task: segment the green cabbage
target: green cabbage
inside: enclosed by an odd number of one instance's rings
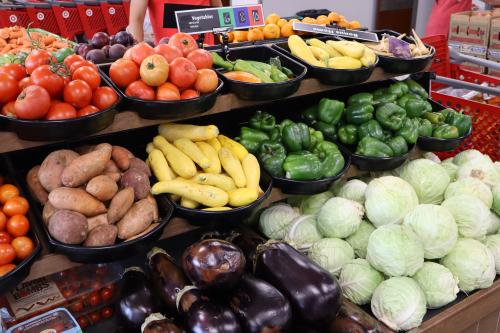
[[[445,170],[450,178],[450,181],[455,181],[457,176],[458,168],[459,167],[451,162],[442,162],[441,165]]]
[[[467,293],[477,289],[483,288],[487,288],[491,286],[495,277],[495,260],[493,255],[487,247],[478,240],[461,238],[457,242],[455,246],[448,255],[441,259],[441,264],[448,268],[458,279],[460,289]]]
[[[358,229],[353,234],[346,238],[346,241],[350,244],[354,251],[357,257],[362,258],[366,258],[367,247],[369,238],[371,234],[376,228],[370,223],[364,220],[363,220],[360,225]]]
[[[412,276],[416,271],[422,267],[424,260],[424,249],[422,244],[410,227],[392,224],[380,227],[373,232],[369,238],[366,258],[373,267],[389,276]]]
[[[384,279],[383,275],[372,267],[370,265],[365,259],[355,259],[344,264],[340,273],[339,282],[344,296],[356,304],[361,305],[369,303],[375,289]]]
[[[409,183],[400,178],[392,176],[384,176],[373,180],[369,183],[365,193],[366,198],[365,203],[366,213],[369,220],[377,227],[388,224],[400,224],[408,212],[414,209],[418,204],[418,198],[414,190]]]
[[[390,328],[396,331],[403,330],[409,330],[420,325],[426,312],[426,301],[424,293],[416,281],[408,277],[393,277],[382,282],[376,289],[372,297],[371,306],[371,310],[376,317]]]
[[[495,186],[500,180],[500,174],[497,170],[494,164],[483,156],[482,158],[476,158],[469,161],[461,165],[458,170],[457,175],[457,179],[461,179],[469,177],[477,178],[483,182],[487,185],[491,187]]]
[[[492,189],[493,200],[492,209],[497,215],[500,215],[500,183],[497,183]]]
[[[347,181],[343,178],[336,180],[330,187],[329,191],[330,191],[336,196],[342,187]]]
[[[271,206],[263,211],[260,216],[259,221],[259,227],[262,233],[267,237],[272,239],[281,240],[284,238],[287,228],[287,226],[291,223],[293,219],[299,216],[299,213],[294,208],[287,204],[280,203],[275,205]]]
[[[488,235],[497,233],[500,227],[500,219],[494,212],[490,211],[489,214],[488,222],[488,226],[486,234]]]
[[[494,234],[496,235],[492,235],[486,236],[485,244],[492,254],[495,260],[495,265],[496,273],[500,275],[500,234]]]
[[[427,152],[423,154],[423,157],[432,161],[439,164],[441,161],[439,157],[434,153],[430,152]]]
[[[484,158],[483,154],[479,151],[474,149],[470,149],[470,150],[463,151],[457,154],[453,159],[453,163],[457,165],[458,166],[460,166],[472,160],[477,159],[482,159]]]
[[[334,194],[329,191],[309,196],[305,196],[300,205],[300,209],[303,214],[312,214],[316,215],[327,200],[331,198]]]
[[[489,187],[477,178],[468,177],[459,180],[450,184],[446,190],[445,195],[445,199],[455,196],[464,194],[468,194],[476,197],[483,201],[486,206],[490,209],[492,207],[493,197],[492,193]]]
[[[326,237],[343,238],[348,237],[356,231],[361,223],[364,212],[364,206],[354,201],[336,197],[328,200],[319,211],[317,218],[317,227],[321,234]]]
[[[399,176],[410,184],[414,189],[418,197],[419,203],[424,204],[440,204],[444,199],[444,193],[450,182],[450,177],[444,168],[439,164],[427,159],[417,159],[410,162],[400,170]]]
[[[312,246],[312,243],[322,238],[316,227],[316,217],[313,215],[303,215],[295,218],[288,226],[287,231],[285,235],[284,240],[298,250],[305,250]]]
[[[425,262],[422,268],[412,277],[420,286],[426,296],[427,308],[433,309],[441,307],[455,300],[459,291],[458,284],[458,280],[449,269],[439,264],[432,262]]]
[[[470,195],[459,195],[446,199],[442,204],[442,206],[448,209],[453,216],[458,227],[458,231],[461,236],[468,238],[480,238],[486,235],[489,224],[489,211],[485,204],[479,199]]]
[[[339,197],[355,201],[361,204],[364,204],[365,198],[365,192],[367,187],[366,183],[360,180],[356,179],[352,179],[345,183],[340,189],[337,195]]]
[[[312,247],[309,250],[308,256],[311,259],[334,276],[338,277],[344,264],[354,258],[354,252],[351,246],[343,240],[336,238],[324,238],[313,243]]]

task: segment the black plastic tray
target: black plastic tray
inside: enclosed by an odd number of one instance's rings
[[[468,133],[463,136],[457,138],[451,139],[444,139],[431,137],[427,137],[419,136],[418,141],[417,139],[417,144],[419,148],[425,151],[436,152],[442,152],[451,151],[460,146],[462,142],[466,139],[472,134],[472,129]]]
[[[305,76],[307,72],[307,68],[296,61],[288,57],[283,55],[269,47],[261,45],[254,45],[256,46],[243,47],[231,49],[229,53],[229,59],[234,60],[238,59],[251,60],[266,62],[272,57],[279,57],[282,65],[290,69],[295,74],[295,78],[285,82],[273,83],[251,83],[232,80],[225,77],[221,68],[217,69],[218,74],[224,82],[228,91],[234,92],[239,98],[247,100],[276,100],[290,95],[297,91],[301,81]],[[218,51],[219,54],[222,55],[222,51]]]
[[[394,169],[402,165],[409,157],[411,153],[414,149],[416,145],[412,145],[408,147],[408,152],[402,156],[390,157],[374,157],[364,156],[356,154],[353,150],[347,147],[343,146],[343,150],[344,149],[350,152],[351,158],[351,163],[357,166],[360,170],[367,171],[386,171]]]
[[[197,98],[177,101],[167,101],[145,100],[132,97],[126,96],[122,90],[113,83],[109,77],[109,72],[110,64],[99,66],[101,74],[108,84],[114,88],[122,98],[123,101],[119,107],[124,110],[132,110],[137,112],[142,118],[151,119],[172,119],[195,114],[202,113],[212,108],[215,103],[218,94],[222,88],[223,82],[219,79],[219,84],[215,91],[201,96]]]

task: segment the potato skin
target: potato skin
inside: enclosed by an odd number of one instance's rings
[[[138,158],[134,157],[135,158],[130,159],[130,164],[129,168],[130,170],[134,169],[140,171],[144,173],[149,177],[151,177],[151,171],[150,169],[144,161]]]
[[[130,241],[141,237],[147,234],[157,227],[160,224],[158,223],[152,223],[151,225],[142,232],[125,240],[126,241]]]
[[[121,172],[119,168],[118,168],[116,164],[113,160],[109,160],[106,165],[105,172],[105,173],[112,172]]]
[[[121,177],[121,173],[119,172],[105,172],[104,176],[105,175],[112,179],[114,182],[118,183],[120,181]]]
[[[139,200],[143,199],[150,193],[151,187],[150,183],[149,178],[145,173],[141,172],[136,169],[128,169],[122,176],[120,182],[121,186],[124,187],[131,186],[134,190],[135,200]]]
[[[118,190],[118,186],[114,180],[109,177],[105,175],[100,175],[93,178],[87,183],[86,190],[89,194],[93,195],[96,198],[102,201],[106,201],[111,200]]]
[[[71,150],[62,149],[64,150],[57,150],[52,152],[48,155],[46,157],[42,163],[38,172],[38,179],[43,188],[49,192],[57,188],[62,186],[62,182],[61,177],[64,169],[74,160],[80,156],[79,154]]]
[[[108,209],[107,215],[107,219],[109,224],[113,224],[123,218],[127,212],[132,206],[134,202],[134,191],[132,187],[126,187],[118,192],[112,199]]]
[[[69,165],[64,168],[61,177],[62,185],[69,187],[79,187],[94,177],[102,174],[106,167],[107,163],[111,157],[111,145],[107,144],[100,144],[97,150],[91,152],[80,156],[72,161]]]
[[[49,201],[57,210],[71,210],[82,214],[89,217],[95,216],[107,212],[106,208],[103,203],[93,197],[84,190],[79,188],[72,188],[60,187],[49,193]]]
[[[124,171],[128,170],[130,165],[130,159],[134,157],[134,156],[130,151],[123,147],[119,146],[113,146],[112,149],[112,159],[121,170]]]
[[[43,207],[42,218],[44,223],[47,227],[50,218],[57,210],[48,200],[47,202]]]
[[[26,176],[26,181],[30,192],[33,197],[39,202],[44,205],[48,200],[48,193],[39,181],[38,177],[38,173],[40,168],[40,164],[30,169]]]
[[[104,225],[98,226],[90,231],[83,245],[87,247],[108,246],[114,244],[117,236],[118,229],[115,225],[111,225],[107,224],[109,225]]]
[[[108,225],[109,224],[107,216],[107,213],[105,213],[93,217],[87,218],[88,231],[89,230],[90,231],[99,226],[106,225]]]
[[[86,240],[88,232],[87,221],[84,215],[77,212],[66,210],[59,210],[53,214],[49,220],[48,229],[51,236],[55,239],[66,244],[79,244]]]
[[[134,204],[121,220],[117,223],[118,231],[118,238],[123,239],[127,239],[132,237],[142,232],[148,228],[152,224],[154,216],[154,208],[152,204],[146,199],[142,199]]]

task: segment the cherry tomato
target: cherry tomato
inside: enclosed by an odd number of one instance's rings
[[[10,199],[14,197],[19,196],[20,193],[17,187],[11,184],[5,184],[1,186],[0,187],[0,203],[4,204]]]
[[[100,112],[100,110],[96,107],[92,105],[88,105],[84,107],[77,111],[77,117],[81,117],[89,115]]]
[[[99,293],[99,292],[96,291],[91,294],[90,293],[89,300],[90,305],[95,306],[99,305],[101,302],[101,297]]]
[[[169,81],[181,89],[189,88],[195,83],[197,76],[197,70],[195,66],[192,62],[185,58],[175,58],[170,65],[169,74]]]
[[[199,97],[199,93],[195,90],[191,89],[187,89],[183,91],[180,96],[181,100],[188,99],[196,98]]]
[[[216,72],[211,69],[199,69],[198,72],[197,78],[195,84],[195,89],[201,93],[208,93],[212,92],[217,88],[218,84],[218,78]]]
[[[34,50],[26,57],[25,62],[26,71],[28,74],[32,74],[35,69],[43,65],[48,65],[51,61],[55,61],[55,59],[48,51],[39,49],[35,49],[37,50]]]
[[[115,92],[112,88],[108,87],[99,87],[93,92],[92,103],[95,106],[100,110],[108,109],[109,108],[117,102],[118,98],[117,94]]]
[[[96,278],[95,278],[91,280],[91,289],[93,290],[97,290],[101,289],[102,285],[102,283],[100,279]]]
[[[22,79],[18,82],[19,91],[21,91],[28,86],[33,84],[33,83],[30,77],[26,77]]]
[[[71,306],[71,308],[70,308],[73,313],[77,313],[82,311],[84,307],[83,303],[80,301],[75,301]]]
[[[7,219],[6,215],[0,210],[0,231],[4,231],[6,229]]]
[[[17,237],[23,236],[26,235],[30,228],[30,224],[29,221],[25,216],[21,215],[13,215],[7,222],[7,230],[12,236]]]
[[[103,302],[107,302],[108,301],[113,297],[113,292],[111,288],[106,287],[101,290],[100,295],[102,299]]]
[[[154,49],[156,54],[162,55],[167,61],[169,64],[175,59],[183,56],[181,51],[176,47],[172,45],[164,44],[158,44]]]
[[[123,88],[127,87],[133,82],[139,79],[140,75],[139,72],[139,68],[137,64],[133,61],[128,59],[120,59],[111,64],[109,71],[109,74],[111,79],[118,87]]]
[[[9,244],[0,244],[0,265],[5,265],[11,263],[16,257],[16,253],[13,246]]]
[[[187,59],[191,61],[195,66],[198,70],[201,69],[211,69],[212,67],[213,62],[211,54],[207,51],[203,49],[197,49],[193,51],[192,51],[187,55]]]
[[[71,104],[58,101],[53,101],[55,102],[52,102],[48,112],[45,116],[46,121],[47,120],[56,120],[69,119],[76,118],[77,114],[76,110]]]
[[[30,238],[25,236],[20,236],[22,237],[18,237],[14,238],[11,244],[16,252],[16,256],[18,260],[23,260],[29,257],[32,253],[35,247],[34,243],[33,242]]]
[[[159,100],[169,101],[176,100],[180,100],[180,93],[178,87],[173,84],[169,82],[167,82],[162,85],[158,87],[156,99]],[[182,58],[177,58],[180,59]]]
[[[70,299],[74,294],[74,291],[72,289],[66,288],[67,289],[63,289],[62,294],[66,299]]]
[[[172,45],[178,48],[182,53],[185,58],[191,51],[198,49],[198,46],[196,42],[192,36],[188,34],[184,33],[175,33],[169,40],[168,45]]]
[[[104,307],[101,311],[101,316],[104,318],[109,318],[113,316],[113,309],[110,307]]]
[[[87,328],[89,326],[89,322],[87,318],[83,316],[77,318],[78,325],[83,329]]]
[[[0,277],[1,277],[7,274],[11,271],[16,268],[16,265],[12,264],[6,264],[1,266],[0,267]]]
[[[90,104],[92,97],[92,90],[86,82],[82,80],[73,80],[67,84],[64,88],[64,92],[63,93],[64,97],[64,101],[71,104],[77,108],[82,108]]]
[[[98,311],[94,312],[93,312],[89,314],[90,321],[95,324],[96,323],[101,319],[100,315]]]
[[[26,70],[22,65],[18,64],[8,63],[10,64],[5,64],[0,67],[0,73],[4,73],[8,74],[12,76],[18,81],[19,81],[25,77],[26,77]]]
[[[63,62],[65,66],[69,69],[70,69],[72,64],[78,61],[83,61],[85,60],[81,55],[73,54],[66,57]]]
[[[18,93],[19,92],[18,87],[18,82],[13,76],[6,73],[0,73],[0,104],[6,103],[15,100]]]
[[[129,84],[125,91],[125,95],[131,97],[133,97],[145,100],[154,100],[155,98],[155,93],[154,89],[145,84],[143,81],[139,80],[133,82]]]
[[[10,244],[12,242],[12,238],[8,232],[4,231],[0,231],[0,244]]]
[[[2,109],[1,114],[8,117],[15,117],[15,101],[10,101],[2,107]]]
[[[50,107],[50,94],[42,86],[32,85],[25,88],[17,98],[15,105],[15,112],[17,117],[21,119],[28,119],[32,120],[39,119],[43,118],[48,111]]]
[[[100,85],[101,83],[101,79],[98,72],[93,67],[87,66],[84,66],[77,68],[72,75],[72,79],[75,80],[82,80],[86,82],[90,87],[93,90],[97,89]]]
[[[132,60],[139,66],[140,66],[143,60],[147,57],[156,53],[155,52],[154,50],[150,45],[145,42],[140,42],[132,47],[130,55]]]
[[[7,216],[20,215],[25,215],[29,209],[29,205],[28,201],[24,198],[19,196],[17,196],[6,201],[3,207],[3,211]]]
[[[55,73],[52,68],[48,65],[44,65],[35,69],[31,75],[31,80],[33,84],[43,87],[49,94],[52,98],[60,96],[65,84],[63,77]]]

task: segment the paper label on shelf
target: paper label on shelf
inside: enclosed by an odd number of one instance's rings
[[[214,29],[225,28],[239,29],[255,27],[264,25],[264,17],[262,5],[227,7],[198,9],[194,10],[176,11],[175,13],[178,31],[191,34],[212,32]]]
[[[377,42],[379,41],[378,35],[374,33],[365,31],[353,30],[336,28],[324,26],[325,25],[308,24],[300,22],[293,22],[293,30],[322,34],[328,35],[345,38],[349,38]]]

